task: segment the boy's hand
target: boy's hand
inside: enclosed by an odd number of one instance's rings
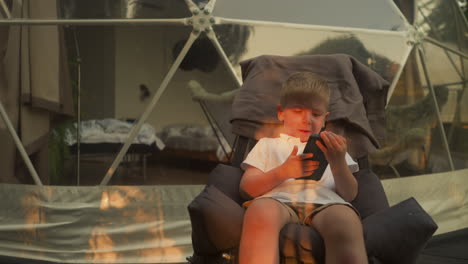
[[[329,163],[331,171],[335,180],[336,191],[345,201],[349,202],[355,199],[357,194],[358,188],[357,182],[355,178],[349,169],[345,158],[347,150],[347,143],[345,138],[341,136],[328,131],[320,132],[320,136],[323,140],[326,146],[326,147],[318,141],[317,146],[324,152],[325,156]]]
[[[320,136],[323,140],[326,146],[325,146],[319,141],[317,141],[317,145],[324,153],[326,158],[331,165],[340,161],[344,161],[347,150],[347,143],[345,138],[332,132],[326,131],[320,132]]]
[[[297,146],[294,146],[292,151],[287,160],[279,167],[280,171],[280,175],[282,179],[297,178],[311,175],[318,167],[319,163],[318,161],[309,160],[305,160],[313,157],[313,153],[308,153],[297,156],[298,148]]]

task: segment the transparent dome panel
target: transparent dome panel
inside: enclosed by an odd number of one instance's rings
[[[114,27],[78,27],[85,33],[81,33],[82,59],[83,93],[82,104],[83,122],[89,121],[98,123],[102,128],[104,123],[112,127],[103,130],[115,129],[123,134],[122,138],[126,141],[129,133],[142,119],[143,114],[149,113],[141,128],[108,184],[138,184],[203,183],[209,171],[218,162],[227,160],[226,154],[230,154],[230,145],[234,138],[230,132],[229,121],[230,103],[202,102],[195,100],[190,85],[195,82],[206,92],[217,94],[234,89],[236,83],[221,60],[214,57],[218,54],[209,40],[202,36],[193,42],[186,54],[184,47],[191,35],[191,28],[180,26],[116,26]],[[112,163],[120,153],[122,144],[116,149],[112,149],[109,156]],[[101,167],[99,181],[102,179],[110,165],[108,161]],[[178,68],[173,65],[178,57],[184,58]],[[156,95],[157,101],[153,102]]]
[[[369,156],[373,169],[383,178],[388,178],[419,175],[451,170],[450,160],[445,143],[445,139],[442,133],[440,125],[446,122],[439,122],[437,109],[431,92],[427,83],[419,57],[417,51],[413,51],[404,67],[386,111],[386,139],[381,148]],[[449,91],[445,86],[434,86],[434,91],[438,106],[442,107],[446,105]]]
[[[387,80],[391,82],[394,78],[400,66],[404,63],[405,55],[410,48],[406,43],[405,39],[402,35],[392,34],[381,34],[358,31],[331,31],[316,29],[288,27],[280,27],[272,25],[255,26],[228,24],[230,25],[215,25],[214,30],[218,38],[221,45],[233,63],[262,55],[269,54],[284,56],[315,54],[327,54],[342,53],[351,55],[361,62],[374,70]]]
[[[15,130],[32,162],[43,184],[53,184],[58,182],[68,161],[69,151],[64,139],[64,126],[61,119],[71,119],[75,112],[72,88],[72,84],[69,78],[69,67],[63,27],[12,27],[4,26],[2,32],[1,44],[4,49],[2,59],[4,67],[1,72],[2,92],[2,97],[6,113],[12,124],[11,128]],[[3,147],[1,156],[5,158],[6,164],[2,165],[2,174],[7,178],[7,182],[18,183],[33,183],[33,175],[29,171],[27,165],[20,156],[16,154],[16,147],[13,143],[13,137],[8,135],[7,127],[2,118],[0,128],[5,141],[0,143]]]
[[[110,185],[185,184],[204,184],[209,171],[218,163],[226,161],[231,154],[231,147],[234,140],[229,123],[231,104],[230,100],[200,100],[196,98],[197,93],[218,95],[237,89],[237,82],[230,73],[229,64],[222,60],[211,42],[204,34],[194,41],[186,53],[184,47],[192,35],[190,26],[122,26],[86,26],[64,27],[64,45],[70,70],[69,80],[72,84],[74,115],[59,120],[52,125],[62,143],[59,147],[69,153],[66,160],[55,160],[61,167],[59,184],[97,185],[104,181]],[[127,151],[122,152],[123,146],[128,140],[130,133],[136,134]],[[184,58],[178,68],[174,65],[178,57]],[[145,122],[139,123],[145,113]],[[139,131],[132,132],[139,125]]]
[[[428,66],[428,70],[430,74],[433,84],[438,85],[455,84],[459,84],[463,82],[464,76],[464,63],[466,63],[466,60],[464,60],[458,55],[447,50],[443,48],[432,44],[428,42],[424,42],[422,45]]]
[[[88,26],[66,27],[67,52],[70,58],[70,78],[73,83],[77,110],[80,114],[79,119],[76,115],[66,120],[70,142],[66,145],[72,163],[65,168],[61,184],[75,184],[79,180],[80,185],[95,185],[101,183],[107,174],[112,173],[106,184],[113,185],[184,184],[204,184],[209,171],[220,161],[226,161],[233,138],[230,134],[229,119],[230,104],[200,103],[194,99],[189,85],[189,81],[195,81],[208,92],[216,94],[235,89],[235,83],[221,61],[205,60],[208,56],[212,58],[216,53],[207,52],[204,46],[210,43],[203,39],[195,41],[187,54],[181,54],[181,50],[191,35],[191,28],[182,26],[120,26]],[[124,144],[143,116],[148,110],[148,114],[126,152],[121,153]],[[175,59],[180,56],[187,56],[187,60],[178,67],[174,67]],[[150,108],[153,98],[163,89],[153,109]],[[226,152],[220,146],[220,138],[224,138]],[[78,99],[78,81],[78,77],[80,82]],[[119,161],[114,171],[115,161]],[[80,124],[80,130],[75,129]]]
[[[467,76],[466,67],[468,60],[437,46],[425,42],[423,46],[430,78],[438,95],[441,119],[444,127],[448,145],[452,156],[455,169],[468,168],[468,163],[466,158],[468,151],[468,146],[465,142],[468,131],[468,114],[467,101],[468,103],[466,76]]]
[[[468,135],[468,115],[467,117],[468,110],[467,106],[468,102],[468,94],[466,86],[460,85],[449,86],[449,94],[447,106],[443,108],[442,115],[445,120],[444,125],[446,132],[447,139],[454,163],[455,169],[459,169],[468,168],[468,162],[466,158],[468,154],[468,145],[466,142],[466,138]]]
[[[196,162],[200,162],[198,169],[209,168],[216,163],[226,161],[231,154],[231,146],[234,139],[229,123],[231,107],[231,101],[225,102],[207,99],[195,100],[191,88],[195,81],[205,92],[217,95],[227,88],[235,89],[234,83],[226,70],[219,66],[209,74],[200,73],[196,70],[186,71],[179,68],[160,100],[148,118],[148,122],[153,124],[156,128],[156,135],[164,142],[165,146],[160,155],[161,159],[170,161],[170,165],[179,168],[185,167],[186,171],[192,167],[197,168]],[[190,170],[184,173],[190,175]],[[178,165],[176,161],[180,161]]]
[[[126,18],[130,19],[137,18],[182,18],[192,16],[184,0],[43,0],[39,1],[35,0],[24,0],[22,1],[1,1],[0,10],[3,18],[43,19],[113,19]]]
[[[468,49],[468,41],[465,35],[468,29],[466,23],[458,6],[457,5],[456,1],[432,0],[418,0],[416,3],[416,17],[414,25],[422,32],[428,36],[445,45],[449,48],[458,50],[466,53]]]
[[[455,15],[455,20],[457,24],[457,28],[458,30],[457,34],[458,46],[459,50],[466,54],[468,53],[468,40],[466,36],[466,32],[468,32],[468,29],[467,18],[460,13],[459,13]]]
[[[73,159],[76,160],[76,164],[67,175],[76,174],[80,185],[98,185],[111,165],[126,138],[131,127],[129,120],[119,119],[115,117],[116,77],[115,73],[116,51],[116,37],[114,27],[106,26],[89,26],[78,27],[67,27],[67,44],[71,65],[71,77],[74,87],[77,113],[74,117],[72,125],[69,129],[68,143]],[[115,170],[116,179],[124,179],[125,169],[123,165]]]
[[[347,1],[331,0],[310,1],[304,0],[289,2],[278,0],[270,0],[254,1],[242,0],[238,1],[218,0],[214,6],[213,15],[226,18],[246,20],[265,21],[284,23],[292,23],[314,25],[319,25],[363,28],[394,31],[399,30],[404,30],[406,26],[405,20],[392,1],[380,0],[379,1],[371,0]]]

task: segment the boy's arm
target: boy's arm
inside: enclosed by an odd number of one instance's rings
[[[335,180],[336,191],[345,201],[350,202],[354,200],[357,195],[358,187],[357,181],[349,169],[348,165],[344,159],[343,160],[333,164],[333,166],[330,162],[330,167]]]
[[[350,202],[355,199],[358,190],[358,186],[357,182],[355,178],[349,169],[348,165],[346,161],[345,157],[347,150],[347,144],[345,138],[331,132],[324,131],[320,133],[321,138],[324,140],[326,147],[324,146],[318,141],[318,145],[320,149],[324,152],[327,159],[329,163],[334,179],[335,179],[336,191],[345,201]]]
[[[279,167],[270,171],[266,173],[255,167],[249,166],[245,171],[242,177],[240,184],[240,188],[249,195],[254,198],[259,196],[271,190],[275,187],[280,184],[285,180],[280,177]]]
[[[297,156],[298,147],[294,146],[293,150],[286,161],[278,167],[267,172],[264,172],[256,167],[250,166],[246,169],[241,180],[240,185],[241,190],[253,197],[257,197],[271,190],[289,178],[294,178],[312,175],[314,170],[318,168],[318,162],[309,160],[305,161],[304,158],[311,158],[313,155],[309,153]]]

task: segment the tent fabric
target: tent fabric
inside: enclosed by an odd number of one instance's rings
[[[62,186],[43,186],[8,184],[0,184],[1,197],[0,206],[3,216],[0,220],[0,255],[13,258],[66,263],[180,263],[193,254],[191,242],[191,227],[186,206],[203,190],[203,185],[120,186],[88,186],[84,187]],[[436,235],[445,236],[468,228],[468,176],[468,169],[458,171],[386,180],[382,182],[391,206],[413,196],[423,208],[435,221],[439,227]],[[441,253],[440,257],[446,257],[454,254],[463,257],[463,253],[455,248],[453,253],[443,246],[452,243],[450,237],[439,241],[435,236],[424,251],[419,263],[424,264],[421,260],[429,261],[432,255]],[[467,244],[465,232],[454,238]],[[438,183],[438,188],[428,187],[434,183]],[[444,249],[438,253],[437,248]]]
[[[22,79],[21,83],[22,87],[22,99],[26,102],[36,105],[42,103],[44,108],[54,108],[58,110],[60,106],[59,79],[57,77],[59,73],[59,28],[56,26],[39,26],[35,27],[22,27],[21,32],[21,61]],[[47,15],[49,17],[56,17],[57,11],[55,1],[46,1],[48,2],[26,1],[22,6],[23,16],[33,19],[39,14]],[[44,71],[44,66],[46,62],[48,71]]]
[[[17,130],[28,154],[37,154],[34,160],[39,175],[43,176],[43,181],[47,182],[48,169],[47,152],[49,132],[53,113],[73,115],[71,87],[63,38],[63,30],[56,26],[43,26],[33,27],[11,26],[2,35],[1,41],[5,46],[5,53],[1,72],[2,84],[0,88],[0,94],[6,98],[5,104],[10,119]],[[14,165],[17,164],[13,141],[2,122],[0,122],[0,133],[5,135],[0,138],[0,144],[6,148],[0,153],[5,166],[0,166],[1,178],[0,182],[9,183],[16,183],[20,181],[22,171],[15,171]],[[56,0],[39,1],[13,2],[12,15],[16,16],[33,18],[43,15],[50,17],[57,17],[57,4]],[[25,178],[30,178],[28,174]]]
[[[33,27],[22,27],[20,39],[21,47],[21,89],[22,93],[21,98],[24,103],[34,107],[43,109],[58,113],[72,114],[74,110],[70,107],[71,91],[71,86],[68,73],[69,69],[64,42],[64,35],[62,27],[54,26],[37,26]],[[22,10],[23,17],[34,19],[42,17],[56,18],[58,14],[58,6],[56,0],[47,0],[45,1],[27,1],[23,3]]]
[[[382,182],[390,204],[394,204],[407,198],[414,197],[431,216],[439,227],[435,234],[440,234],[468,228],[468,169],[454,171],[434,174],[427,174],[418,176],[397,178],[384,180]]]
[[[51,118],[49,112],[43,110],[57,110],[59,101],[58,86],[58,65],[59,67],[58,31],[58,27],[42,26],[33,28],[25,27],[20,27],[20,36],[11,36],[19,38],[20,48],[18,55],[20,59],[20,74],[18,79],[20,86],[22,104],[20,108],[20,136],[28,154],[33,154],[46,146],[50,123]],[[49,1],[43,5],[36,5],[32,2],[28,1],[24,3],[21,7],[22,16],[34,18],[36,12],[43,12],[47,10],[54,11],[55,4],[55,0]],[[42,110],[31,109],[37,105],[44,106]],[[48,66],[45,71],[44,65],[47,61]],[[47,170],[38,174],[43,175]],[[35,7],[38,11],[32,11]]]
[[[20,116],[19,109],[18,100],[20,92],[18,79],[20,63],[18,56],[20,48],[19,36],[20,32],[20,26],[11,26],[2,31],[2,35],[0,40],[5,51],[5,53],[2,52],[2,64],[0,68],[0,99],[15,129],[17,130],[19,114]],[[18,183],[19,181],[15,175],[14,171],[15,167],[15,155],[16,148],[12,138],[8,131],[6,126],[2,120],[0,123],[0,143],[2,147],[2,151],[0,153],[0,176],[1,182]],[[13,14],[20,12],[20,8],[16,7],[11,10]]]
[[[192,254],[189,217],[186,208],[189,203],[203,188],[198,185],[180,185],[150,186],[70,187],[0,184],[1,198],[0,209],[3,213],[0,219],[0,255],[6,257],[63,263],[177,263],[184,262],[186,257]]]

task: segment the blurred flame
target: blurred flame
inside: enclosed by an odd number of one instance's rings
[[[100,209],[104,211],[108,209],[109,209],[110,206],[109,201],[109,196],[107,192],[105,190],[102,194],[101,198]]]
[[[121,190],[117,190],[103,191],[101,198],[100,209],[103,210],[107,210],[112,207],[112,208],[116,208],[121,209],[127,206],[130,202],[130,201],[126,196],[127,193],[121,193],[124,191],[129,191],[124,189],[126,188],[121,188]],[[139,196],[143,199],[143,197],[140,192]]]
[[[112,239],[109,234],[104,231],[99,226],[94,228],[88,241],[89,246],[90,250],[86,255],[87,259],[97,263],[115,263],[118,258],[118,253],[112,250],[114,247],[114,243]]]
[[[21,200],[21,203],[24,213],[25,232],[21,232],[20,235],[23,241],[26,245],[34,245],[43,240],[44,236],[43,231],[37,230],[36,225],[45,223],[45,217],[43,212],[41,209],[39,202],[38,194],[30,192],[24,195]],[[44,255],[44,252],[38,252],[39,255]]]
[[[139,249],[134,249],[134,254],[143,260],[154,259],[177,259],[184,258],[185,246],[176,246],[177,241],[166,237],[164,230],[164,213],[162,200],[160,191],[155,191],[155,197],[150,199],[146,193],[139,188],[134,186],[120,186],[115,189],[103,191],[101,195],[100,210],[104,211],[108,211],[113,208],[119,211],[113,210],[112,214],[116,213],[115,217],[132,224],[124,231],[128,234],[138,232],[146,234],[141,240],[142,243],[148,243],[152,246]],[[122,237],[120,233],[119,238],[113,238],[111,233],[101,225],[94,228],[88,241],[89,246],[89,250],[86,254],[87,259],[94,262],[107,263],[113,263],[118,262],[119,254],[115,249],[116,246],[133,241],[127,237]],[[154,210],[148,210],[137,204],[149,199],[154,202]],[[155,223],[150,225],[146,230],[139,230],[138,224]]]
[[[44,222],[43,217],[41,217],[41,211],[38,205],[38,199],[37,194],[33,193],[28,193],[22,198],[21,203],[25,213],[25,222],[27,227],[26,229],[31,235],[35,236],[36,231],[35,224],[39,224]]]
[[[110,205],[111,207],[121,209],[125,207],[129,204],[129,200],[118,191],[113,191],[111,192],[110,193]]]

